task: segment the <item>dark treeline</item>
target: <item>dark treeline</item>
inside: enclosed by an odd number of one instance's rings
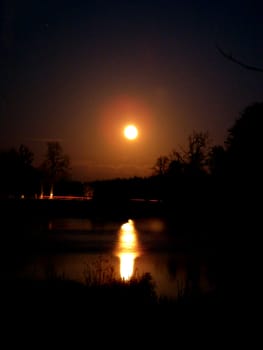
[[[51,190],[54,189],[54,195],[85,195],[88,189],[92,189],[94,200],[105,202],[131,199],[157,199],[167,204],[180,208],[184,211],[198,212],[204,209],[211,210],[211,204],[220,203],[225,207],[233,200],[238,198],[242,199],[252,193],[256,195],[261,185],[262,171],[261,163],[262,157],[262,147],[261,136],[263,112],[263,103],[254,103],[243,110],[230,128],[228,129],[224,145],[213,145],[207,133],[194,131],[189,137],[186,149],[173,149],[170,154],[159,156],[152,168],[152,175],[146,178],[118,178],[110,180],[100,180],[85,184],[71,179],[69,159],[58,142],[47,142],[47,151],[40,167],[34,167],[34,156],[27,146],[21,144],[18,149],[2,150],[0,154],[0,197],[9,197],[22,198],[20,196],[34,198],[42,194],[49,195]]]
[[[59,142],[47,142],[47,150],[42,163],[39,167],[34,167],[34,153],[25,145],[21,144],[18,149],[14,148],[0,151],[0,162],[1,166],[0,177],[0,197],[5,198],[38,198],[42,195],[50,195],[51,191],[59,195],[83,195],[83,186],[80,181],[72,181],[70,174],[70,161],[68,155],[64,154],[62,147]]]

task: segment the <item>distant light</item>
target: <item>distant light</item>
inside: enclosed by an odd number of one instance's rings
[[[53,184],[51,187],[50,194],[49,198],[52,199],[53,199],[54,194],[53,193]]]

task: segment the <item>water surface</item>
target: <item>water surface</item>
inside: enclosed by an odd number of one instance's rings
[[[183,249],[182,240],[176,231],[169,232],[166,221],[158,218],[132,219],[123,222],[117,221],[96,221],[89,219],[64,218],[50,220],[47,225],[46,236],[49,243],[53,248],[47,252],[43,251],[30,259],[20,272],[20,275],[38,278],[46,278],[50,276],[59,276],[84,282],[96,275],[102,282],[113,276],[127,280],[147,272],[151,274],[156,285],[156,290],[159,295],[170,297],[175,297],[183,291],[189,281],[205,292],[213,287],[208,278],[206,260],[200,255]]]

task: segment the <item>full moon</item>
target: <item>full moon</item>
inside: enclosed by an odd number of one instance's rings
[[[134,125],[127,125],[124,129],[124,135],[127,139],[132,140],[136,139],[138,136],[138,130],[136,126]]]

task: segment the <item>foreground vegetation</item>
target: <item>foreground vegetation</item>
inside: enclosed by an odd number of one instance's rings
[[[62,312],[74,313],[80,316],[88,312],[92,313],[100,311],[105,315],[110,311],[123,313],[130,312],[137,312],[142,315],[146,312],[163,312],[174,317],[193,317],[198,314],[203,316],[210,317],[218,313],[219,309],[220,297],[219,293],[214,291],[207,294],[203,294],[196,291],[194,292],[186,287],[181,291],[176,299],[170,299],[157,294],[154,281],[150,273],[146,273],[139,276],[134,277],[127,281],[122,279],[113,277],[110,279],[106,278],[102,281],[97,278],[88,277],[84,283],[57,276],[49,277],[44,280],[40,280],[24,278],[6,281],[2,288],[2,294],[4,302],[1,308],[13,309],[17,312],[23,311],[28,312],[32,311],[40,316],[44,313],[48,313],[53,316],[60,317]]]
[[[157,296],[154,283],[149,273],[125,282],[118,279],[113,279],[109,282],[99,283],[90,280],[85,284],[55,276],[46,280],[16,280],[5,284],[2,289],[1,306],[1,316],[4,321],[4,330],[9,321],[12,337],[8,337],[9,344],[19,332],[23,332],[18,341],[23,340],[34,345],[44,342],[49,344],[68,345],[70,340],[75,349],[78,343],[85,344],[89,348],[99,348],[128,345],[130,347],[144,347],[149,348],[156,347],[157,342],[164,348],[169,348],[183,339],[183,345],[193,342],[197,344],[198,339],[201,343],[208,342],[211,337],[222,340],[227,333],[226,301],[217,293],[202,295],[182,293],[177,300],[170,300]],[[219,328],[216,323],[219,319],[224,319],[224,324]],[[191,336],[196,332],[198,338]]]

